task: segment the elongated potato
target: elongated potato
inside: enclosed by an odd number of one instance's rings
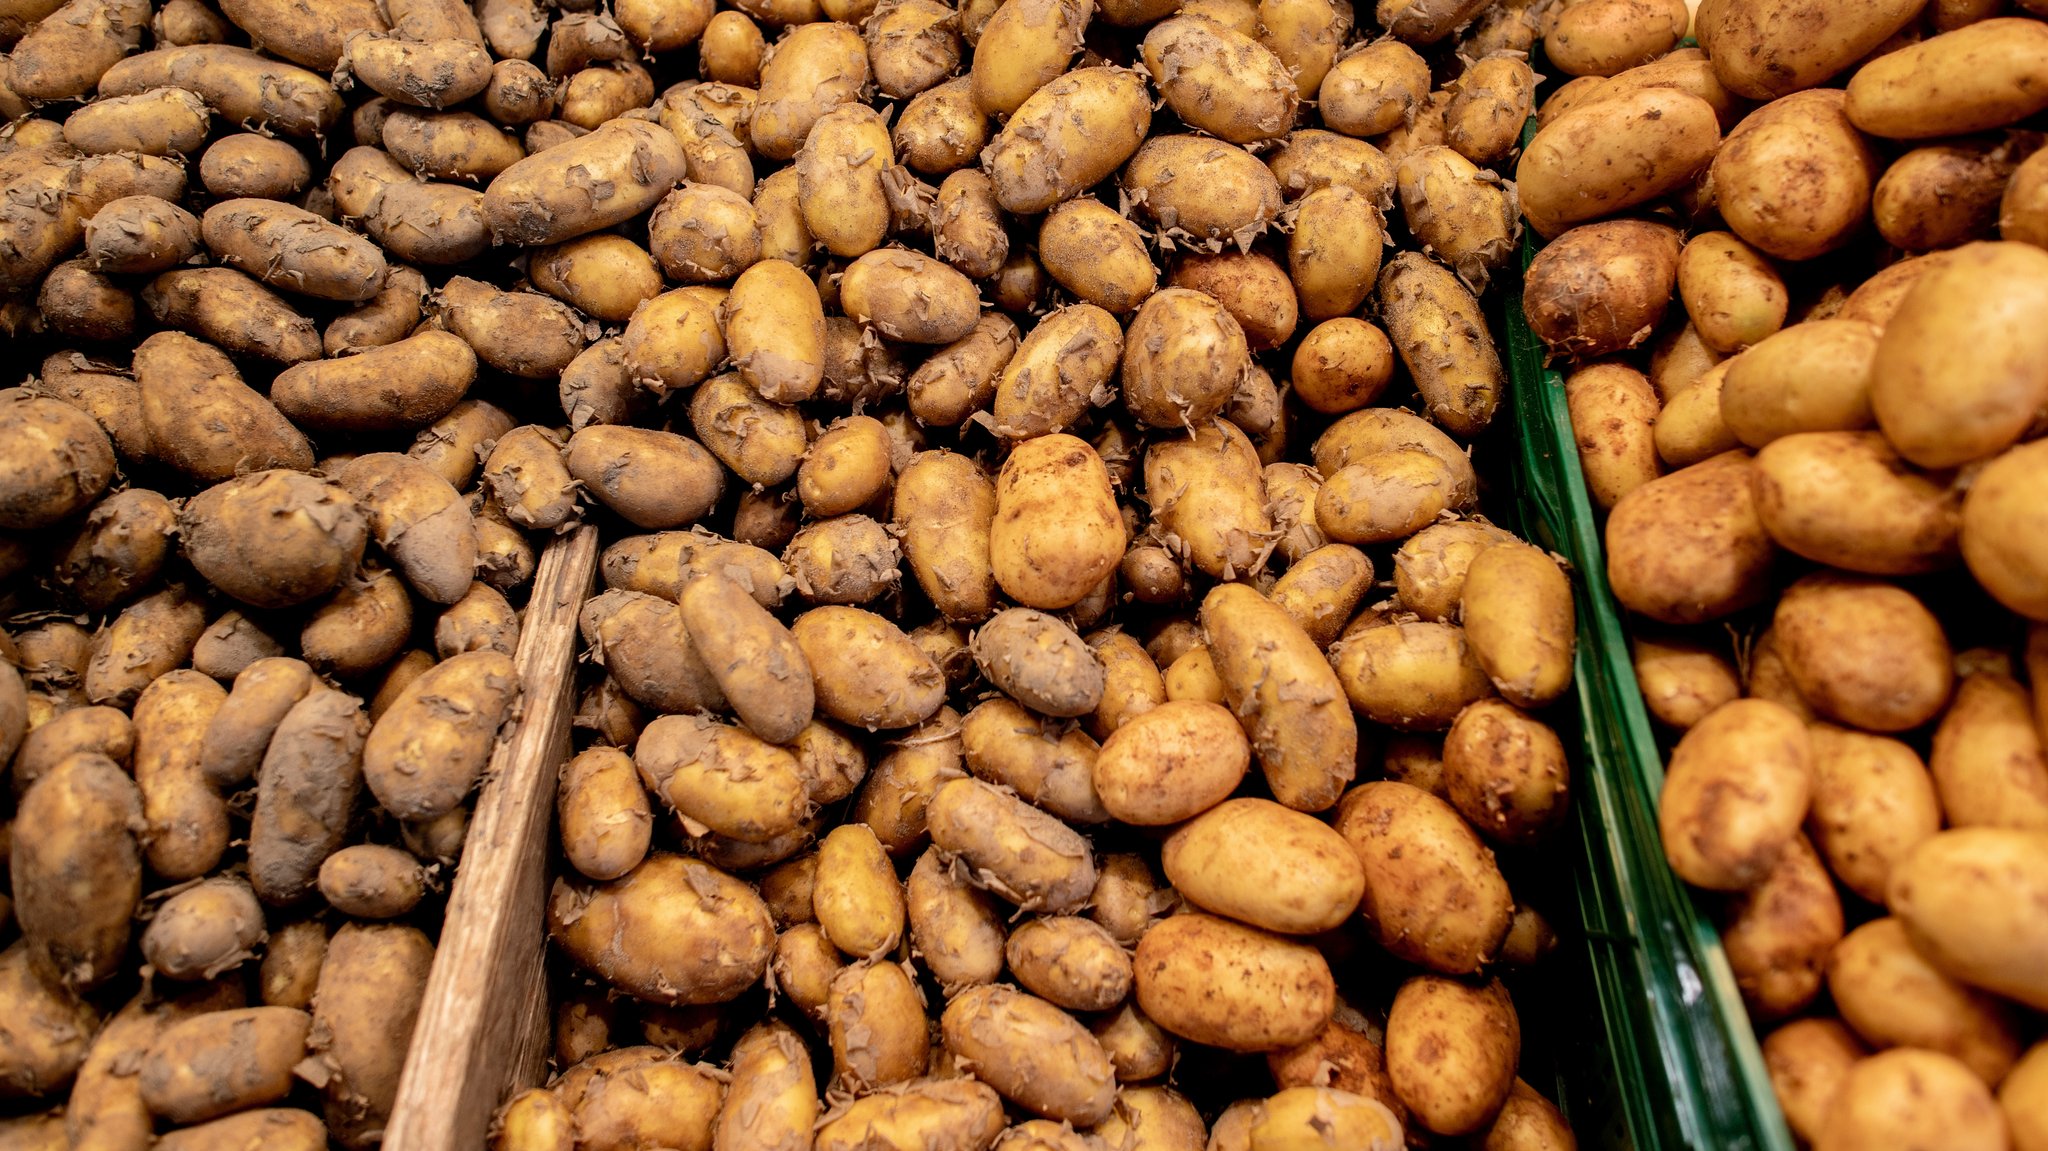
[[[291,904],[313,890],[321,863],[345,842],[349,818],[362,785],[361,754],[370,726],[357,699],[337,691],[317,686],[288,710],[272,736],[258,776],[258,798],[249,831],[249,871],[254,890],[267,904]]]
[[[1284,609],[1244,585],[1226,584],[1213,589],[1202,603],[1201,625],[1229,702],[1237,712],[1276,799],[1295,810],[1320,811],[1333,805],[1355,769],[1357,728],[1336,675],[1312,640]]]
[[[1040,321],[1016,348],[997,381],[992,410],[994,431],[1007,438],[1022,439],[1054,433],[1079,422],[1091,406],[1108,401],[1108,384],[1124,351],[1123,334],[1114,317],[1101,307],[1083,303],[1060,309]]]
[[[1811,742],[1797,716],[1766,700],[1751,699],[1728,702],[1693,726],[1673,751],[1658,809],[1666,857],[1686,882],[1716,890],[1743,890],[1764,880],[1796,834],[1811,795]]]
[[[12,838],[13,913],[36,969],[68,985],[87,989],[113,976],[125,951],[140,889],[142,859],[136,835],[142,824],[142,797],[129,777],[105,756],[87,753],[70,755],[39,778],[22,799],[17,819],[26,820]]]
[[[1483,549],[1468,565],[1461,598],[1461,619],[1476,659],[1506,699],[1523,708],[1538,708],[1558,698],[1571,683],[1575,617],[1570,585],[1558,563],[1533,546],[1503,544]]]
[[[644,121],[618,119],[607,123],[586,136],[515,163],[494,178],[484,192],[483,211],[493,236],[501,243],[534,246],[555,243],[609,227],[647,211],[682,178],[687,164],[676,136]]]
[[[970,1078],[922,1078],[862,1097],[820,1121],[816,1132],[815,1151],[861,1151],[876,1146],[944,1146],[983,1150],[991,1146],[1006,1124],[1001,1097],[987,1085]]]
[[[1290,934],[1312,934],[1339,926],[1354,913],[1365,882],[1358,858],[1341,836],[1321,821],[1265,800],[1232,799],[1195,818],[1170,837],[1162,849],[1162,866],[1169,881],[1195,906],[1272,931]]]
[[[571,959],[629,994],[654,1003],[720,1003],[734,998],[762,977],[776,939],[766,907],[751,887],[697,860],[657,852],[622,878],[593,888],[557,881],[549,903],[549,932]]]
[[[1448,803],[1407,783],[1385,781],[1366,784],[1348,793],[1338,810],[1335,827],[1358,853],[1366,877],[1360,908],[1376,937],[1395,955],[1445,974],[1470,974],[1496,955],[1508,930],[1512,900],[1492,854]]]
[[[1262,1051],[1298,1045],[1321,1031],[1334,1009],[1334,985],[1327,963],[1313,947],[1209,915],[1186,912],[1158,922],[1139,942],[1135,962],[1136,1000],[1148,1016],[1170,1032],[1192,1040],[1237,1051]]]
[[[1074,1018],[1044,1000],[1004,987],[976,987],[963,992],[949,1003],[940,1022],[948,1050],[976,1066],[989,1084],[1019,1106],[1048,1117],[1086,1126],[1108,1117],[1117,1094],[1113,1070],[1099,1044]]]
[[[995,489],[978,465],[968,456],[941,451],[918,454],[896,479],[893,501],[894,523],[902,538],[903,552],[920,587],[946,618],[968,623],[986,616],[994,608],[995,576],[991,563],[989,542],[996,511]]]
[[[712,1138],[713,1147],[753,1146],[768,1151],[791,1151],[809,1142],[821,1108],[812,1076],[810,1056],[801,1038],[785,1024],[771,1020],[749,1029],[733,1046],[732,1075]]]
[[[1474,296],[1452,273],[1416,252],[1394,256],[1381,274],[1379,291],[1389,337],[1410,371],[1432,417],[1455,435],[1471,437],[1487,427],[1500,400],[1503,376],[1498,355]]]
[[[803,20],[784,42],[777,43],[762,63],[759,93],[749,125],[751,145],[765,158],[778,161],[794,158],[818,120],[835,108],[856,100],[870,78],[870,67],[865,44],[855,29],[845,24]]]
[[[1027,606],[1048,610],[1066,608],[1079,601],[1118,565],[1128,537],[1112,495],[1106,466],[1088,443],[1066,434],[1051,434],[1017,444],[1004,463],[996,483],[996,507],[989,545],[995,579],[1003,591]]]
[[[342,1146],[355,1149],[373,1146],[388,1120],[434,954],[433,944],[417,929],[409,926],[348,924],[336,931],[324,959],[314,1000],[310,1056],[324,1072],[325,1112],[329,1131]]]
[[[955,779],[940,786],[929,802],[928,819],[933,842],[944,851],[965,861],[972,869],[972,882],[1026,909],[1062,913],[1078,909],[1095,886],[1096,868],[1088,841],[1058,820],[977,779]]]
[[[1139,73],[1108,67],[1086,67],[1058,75],[1015,106],[1005,126],[986,151],[983,164],[1004,210],[1017,215],[1037,214],[1103,180],[1130,159],[1144,141],[1151,125],[1151,103],[1145,80]]]
[[[429,670],[409,686],[377,722],[364,745],[362,764],[365,781],[386,809],[407,819],[422,820],[440,816],[462,801],[481,776],[498,731],[520,689],[510,657],[494,650],[458,654]]]
[[[1555,237],[1570,227],[1642,204],[1682,187],[1714,158],[1722,136],[1714,107],[1696,95],[1673,88],[1645,88],[1572,109],[1545,124],[1524,151],[1514,174],[1522,208],[1534,228],[1545,237]],[[1617,149],[1637,160],[1621,162]]]

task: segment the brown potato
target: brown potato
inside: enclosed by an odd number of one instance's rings
[[[1889,917],[1871,921],[1843,938],[1827,959],[1828,987],[1845,1021],[1873,1048],[1908,1047],[1939,1051],[1964,1063],[1988,1085],[1999,1083],[2017,1060],[2021,1049],[2011,1009],[1995,997],[1952,980],[1930,965],[1914,948],[1901,921]]]
[[[1754,463],[1744,454],[1731,451],[1644,484],[1618,501],[1607,523],[1608,575],[1617,599],[1627,608],[1664,623],[1695,623],[1717,618],[1758,602],[1765,596],[1775,549],[1758,516],[1753,487]]]
[[[2002,604],[2034,620],[2048,618],[2048,560],[2039,547],[2040,537],[2033,531],[2033,517],[2039,513],[2039,494],[2048,475],[2048,453],[2036,443],[2012,449],[1979,472],[1964,500],[1961,539],[1963,556],[1974,578]]]
[[[1380,279],[1379,294],[1387,333],[1410,373],[1431,417],[1454,435],[1471,437],[1483,430],[1491,420],[1499,402],[1504,375],[1475,296],[1451,272],[1418,253],[1403,253],[1388,261]]]
[[[1843,909],[1825,867],[1803,835],[1792,838],[1767,876],[1754,887],[1737,894],[1728,902],[1722,927],[1724,948],[1744,1002],[1756,1018],[1765,1020],[1783,1018],[1808,1007],[1820,990],[1822,964],[1840,949],[1843,932]]]
[[[1784,96],[1750,114],[1729,132],[1726,145],[1714,158],[1710,175],[1718,203],[1731,230],[1748,244],[1778,258],[1804,260],[1837,249],[1849,241],[1867,218],[1879,167],[1876,156],[1843,112],[1843,96],[1836,90],[1818,89]],[[1788,164],[1799,164],[1806,178],[1788,183],[1782,176]],[[1726,72],[1719,72],[1724,82],[1732,80]]]
[[[143,799],[136,786],[113,760],[89,752],[70,755],[47,770],[24,795],[16,819],[25,821],[11,838],[12,914],[22,933],[24,957],[42,977],[83,990],[104,982],[118,971],[129,940],[130,924],[141,890],[141,854],[136,834],[143,824]]]
[[[881,617],[853,607],[825,606],[806,611],[790,628],[812,671],[818,710],[838,721],[874,729],[908,727],[929,718],[944,703],[945,681],[937,666],[896,627]]]
[[[154,1115],[177,1124],[196,1124],[231,1112],[281,1101],[293,1088],[293,1068],[306,1054],[311,1018],[304,1010],[266,1006],[201,1014],[166,1027],[141,1060],[138,1079],[143,1101]]]
[[[1584,225],[1567,232],[1545,248],[1527,270],[1522,300],[1532,328],[1551,350],[1584,360],[1639,346],[1663,318],[1675,284],[1680,260],[1680,235],[1668,226],[1638,220],[1618,220]]]
[[[1865,1058],[1848,1069],[1824,1116],[1815,1146],[1816,1151],[1843,1151],[1888,1139],[1937,1139],[1959,1148],[1996,1148],[2008,1145],[2003,1120],[1988,1089],[1963,1063],[1937,1052],[1902,1047]],[[1912,1106],[1901,1106],[1910,1091],[1914,1100]]]
[[[1788,435],[1775,440],[1755,457],[1757,514],[1775,542],[1790,552],[1846,570],[1884,575],[1914,574],[1946,566],[1957,554],[1960,523],[1957,494],[1952,487],[1908,468],[1879,433],[1871,432],[1818,432]]]
[[[1932,719],[1948,700],[1954,677],[1949,646],[1935,617],[1911,594],[1883,581],[1817,572],[1792,584],[1781,597],[1772,622],[1778,648],[1801,696],[1823,716],[1874,732],[1906,731]]]
[[[2048,756],[2044,754],[2027,689],[2003,670],[1979,669],[1964,675],[1936,730],[1928,763],[1940,801],[1940,809],[1950,827],[1995,826],[2048,830]]]
[[[1123,333],[1115,318],[1102,308],[1086,303],[1062,308],[1045,317],[1022,339],[997,380],[992,408],[993,430],[1004,437],[1023,439],[1056,432],[1080,421],[1090,407],[1109,398],[1108,384],[1124,351]]]
[[[1125,170],[1122,187],[1146,216],[1170,236],[1185,236],[1193,245],[1219,252],[1227,241],[1243,247],[1266,230],[1283,207],[1276,177],[1248,151],[1218,140],[1192,135],[1156,135],[1137,148]]]
[[[1406,783],[1386,781],[1365,784],[1347,794],[1337,813],[1335,829],[1349,841],[1364,865],[1365,885],[1360,908],[1376,938],[1396,956],[1446,974],[1471,974],[1496,955],[1509,927],[1511,897],[1491,853],[1448,803]]]
[[[1186,912],[1161,921],[1139,940],[1135,962],[1135,997],[1145,1013],[1167,1031],[1191,1040],[1236,1051],[1263,1051],[1298,1045],[1320,1032],[1334,1009],[1334,983],[1322,955],[1311,946],[1208,915]]]
[[[410,926],[347,924],[334,933],[324,960],[314,1001],[310,1057],[324,1075],[327,1125],[335,1140],[354,1150],[371,1146],[388,1121],[433,957],[433,944],[417,929]]]
[[[1773,871],[1804,818],[1811,792],[1812,744],[1800,719],[1779,705],[1758,698],[1728,702],[1691,727],[1672,754],[1660,799],[1659,817],[1666,857],[1680,877],[1695,885],[1717,890],[1745,890],[1762,881]]]
[[[1276,800],[1297,810],[1318,811],[1332,806],[1355,769],[1357,731],[1338,678],[1313,641],[1284,609],[1244,585],[1226,584],[1213,589],[1202,603],[1201,625],[1226,697],[1239,717]]]
[[[930,801],[928,820],[933,841],[939,848],[966,861],[973,869],[973,882],[1026,909],[1062,913],[1075,910],[1084,903],[1095,885],[1096,870],[1089,842],[1060,821],[977,779],[954,779],[939,786]]]
[[[1364,888],[1363,871],[1349,845],[1324,822],[1261,799],[1234,799],[1214,807],[1175,832],[1162,848],[1162,866],[1168,879],[1194,906],[1277,933],[1308,934],[1334,929],[1349,919]]]
[[[1105,1011],[1124,1002],[1132,985],[1132,961],[1105,929],[1090,920],[1076,916],[1047,916],[1024,922],[1011,933],[1003,951],[1011,972],[1025,989],[1069,1011]]]
[[[1004,463],[996,483],[996,508],[989,544],[995,579],[1004,592],[1025,605],[1051,611],[1071,606],[1096,587],[1121,559],[1128,537],[1111,492],[1106,465],[1087,443],[1069,435],[1051,434],[1018,443]]]

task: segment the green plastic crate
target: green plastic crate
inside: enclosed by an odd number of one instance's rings
[[[1588,960],[1605,1050],[1588,1054],[1594,1065],[1564,1068],[1564,1084],[1582,1105],[1572,1112],[1584,1147],[1710,1151],[1792,1151],[1794,1145],[1770,1086],[1757,1043],[1711,920],[1663,859],[1655,805],[1663,780],[1662,758],[1634,675],[1622,621],[1607,580],[1602,536],[1584,484],[1559,372],[1550,369],[1520,306],[1521,276],[1540,246],[1532,236],[1523,242],[1518,267],[1500,278],[1496,320],[1510,381],[1503,417],[1514,430],[1519,455],[1509,477],[1520,534],[1566,558],[1573,571],[1577,615],[1576,716],[1559,716],[1568,747],[1576,734],[1582,749],[1574,764],[1577,819],[1583,857],[1574,880]]]

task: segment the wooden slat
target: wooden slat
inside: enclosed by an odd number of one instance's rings
[[[515,661],[523,684],[522,715],[513,733],[497,747],[476,805],[385,1142],[385,1151],[475,1151],[482,1147],[493,1110],[512,1091],[538,1082],[548,1034],[543,966],[545,889],[557,771],[569,752],[577,615],[593,584],[598,550],[597,530],[586,525],[550,544],[539,563]]]

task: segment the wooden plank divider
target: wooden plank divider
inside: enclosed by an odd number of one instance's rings
[[[480,1151],[493,1113],[503,1097],[539,1082],[550,1037],[544,981],[544,906],[557,772],[569,753],[578,614],[593,586],[598,553],[597,529],[586,524],[550,543],[539,562],[514,661],[522,684],[522,712],[512,733],[498,745],[479,793],[383,1147],[388,1151]]]

